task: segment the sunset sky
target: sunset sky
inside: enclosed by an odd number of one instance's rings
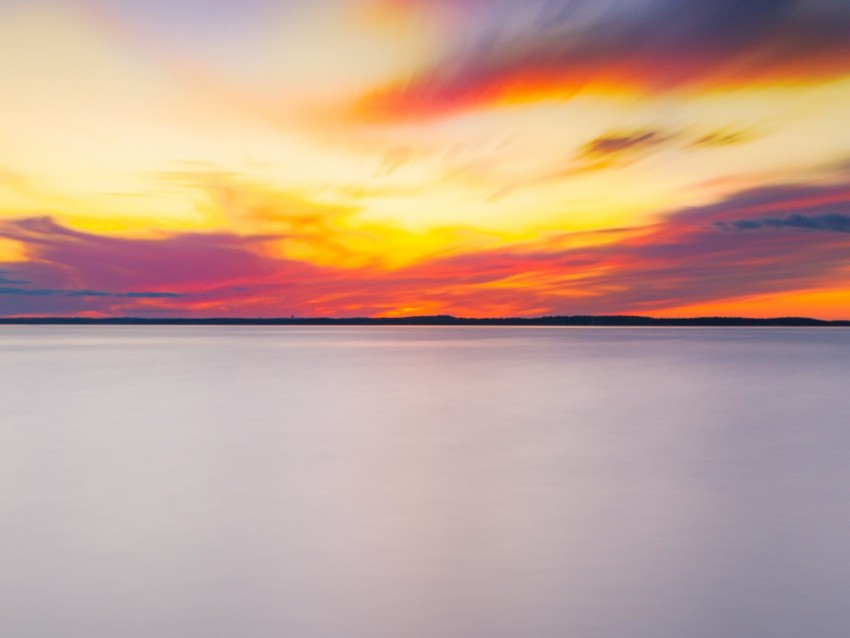
[[[0,315],[161,316],[325,316],[626,314],[850,317],[850,0],[0,0]]]

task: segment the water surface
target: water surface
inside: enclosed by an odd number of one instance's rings
[[[850,329],[395,327],[96,327],[0,326],[0,635],[18,638],[634,638],[847,638],[850,629]]]

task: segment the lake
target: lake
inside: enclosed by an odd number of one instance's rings
[[[227,327],[2,326],[0,330],[0,635],[12,638],[797,638],[847,638],[850,628],[850,330],[775,328]]]

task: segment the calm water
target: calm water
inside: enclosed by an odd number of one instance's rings
[[[0,327],[0,635],[21,638],[847,638],[850,629],[850,330],[760,329],[14,327]]]

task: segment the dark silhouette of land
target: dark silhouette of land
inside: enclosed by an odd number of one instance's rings
[[[36,317],[0,318],[0,324],[33,325],[137,325],[286,326],[312,325],[343,326],[563,326],[638,327],[647,326],[722,327],[850,327],[850,320],[829,321],[800,317],[756,318],[730,317],[657,318],[641,316],[620,315],[606,316],[550,316],[531,318],[512,317],[496,318],[469,318],[446,315],[387,318],[353,317],[349,318],[301,317],[279,318],[151,318],[129,317],[100,318],[56,317]]]

